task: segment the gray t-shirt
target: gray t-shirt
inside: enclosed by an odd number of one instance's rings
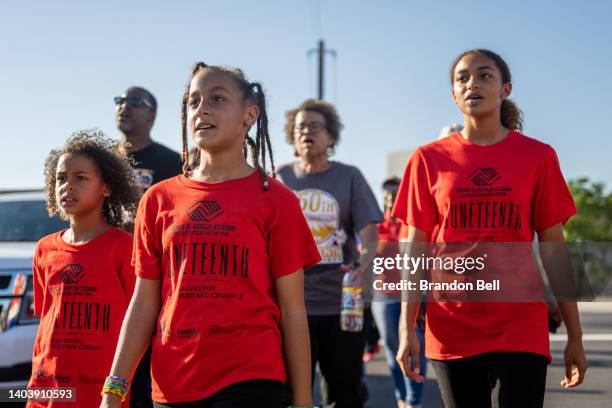
[[[304,172],[297,162],[280,167],[278,171],[279,178],[298,195],[304,213],[319,249],[322,261],[305,272],[305,300],[308,315],[335,315],[340,313],[343,273],[340,269],[340,263],[348,264],[359,259],[355,237],[358,232],[368,224],[381,222],[383,217],[373,193],[360,171],[355,167],[332,161],[330,168],[323,172],[311,174]]]

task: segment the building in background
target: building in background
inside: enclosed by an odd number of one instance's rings
[[[413,150],[398,150],[387,153],[387,171],[386,177],[397,177],[401,179],[408,161],[408,160],[413,152]]]

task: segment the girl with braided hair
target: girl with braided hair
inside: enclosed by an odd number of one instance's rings
[[[239,69],[207,65],[201,62],[195,65],[182,101],[183,174],[154,185],[142,198],[137,212],[133,261],[137,277],[135,294],[124,322],[112,369],[103,392],[102,407],[117,407],[129,378],[148,342],[152,343],[152,396],[156,407],[200,407],[223,408],[255,406],[280,407],[284,381],[289,377],[295,406],[311,406],[309,337],[303,295],[303,269],[318,262],[320,258],[295,194],[276,180],[268,127],[264,92],[260,84],[248,82]],[[191,160],[188,146],[188,132],[197,148]],[[254,139],[247,134],[254,124],[257,129]],[[271,171],[268,175],[268,157]]]

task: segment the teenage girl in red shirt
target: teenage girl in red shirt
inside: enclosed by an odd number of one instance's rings
[[[577,210],[562,175],[556,154],[550,146],[521,134],[522,124],[521,112],[508,98],[512,89],[509,67],[500,56],[488,50],[477,49],[461,53],[451,67],[452,96],[464,116],[464,129],[443,139],[417,149],[409,161],[392,215],[409,224],[409,242],[524,242],[530,246],[536,232],[540,243],[562,243],[564,239],[562,226]],[[491,378],[500,379],[499,407],[541,407],[544,399],[547,365],[550,361],[546,304],[543,300],[527,302],[431,302],[427,308],[426,354],[434,366],[445,406],[470,408],[491,407]],[[568,333],[568,342],[564,353],[566,373],[561,385],[570,389],[583,381],[587,365],[576,302],[560,300],[559,304]],[[404,373],[413,380],[424,381],[419,373],[419,345],[414,326],[419,307],[419,302],[403,302],[402,307],[400,342],[397,358]]]

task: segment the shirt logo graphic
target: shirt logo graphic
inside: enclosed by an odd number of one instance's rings
[[[75,284],[79,282],[85,275],[84,268],[79,264],[71,264],[67,265],[61,273],[61,281],[66,284]]]
[[[492,168],[479,168],[474,171],[468,176],[475,185],[480,187],[487,186],[491,185],[499,179],[500,177],[496,170]]]
[[[343,263],[343,246],[347,239],[347,235],[340,223],[340,207],[338,202],[334,196],[327,191],[316,189],[306,189],[295,192],[300,200],[301,207],[319,250],[322,259],[321,264]]]
[[[216,201],[206,200],[202,200],[204,201],[199,201],[190,208],[188,216],[194,222],[209,222],[215,219],[223,213],[220,205]]]

